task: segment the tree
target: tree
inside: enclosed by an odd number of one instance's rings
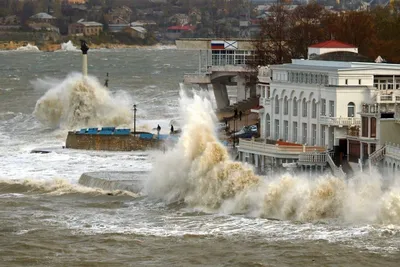
[[[291,12],[290,21],[289,40],[288,42],[291,48],[291,56],[295,58],[304,57],[302,58],[307,58],[308,52],[308,47],[313,44],[326,40],[326,36],[323,29],[320,25],[325,15],[324,8],[316,3],[311,3],[311,4],[299,6]]]
[[[253,44],[255,51],[255,59],[249,63],[250,67],[255,68],[259,66],[264,66],[272,64],[280,64],[291,61],[288,38],[289,22],[290,12],[282,5],[277,5],[270,8],[270,16],[261,22],[260,27],[260,32],[257,38]]]

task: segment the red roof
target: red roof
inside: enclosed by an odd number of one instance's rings
[[[177,30],[188,31],[193,30],[196,28],[193,26],[185,25],[183,26],[171,26],[166,29],[171,30]]]
[[[331,41],[327,41],[320,43],[315,44],[310,46],[312,48],[357,48],[357,47],[352,45],[341,42],[334,40],[329,40]]]

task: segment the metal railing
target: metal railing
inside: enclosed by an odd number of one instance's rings
[[[360,126],[361,124],[361,120],[360,118],[348,117],[333,117],[321,116],[320,118],[320,122],[321,124],[325,124],[333,126]]]

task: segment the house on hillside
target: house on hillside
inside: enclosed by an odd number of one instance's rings
[[[131,20],[132,11],[129,7],[125,6],[120,6],[122,7],[114,8],[105,15],[105,20],[107,23],[108,24],[129,24]]]
[[[137,26],[132,26],[134,27],[127,27],[124,31],[128,33],[131,37],[136,38],[145,39],[147,31],[145,28]]]
[[[80,20],[77,23],[73,23],[69,25],[68,30],[69,35],[91,36],[98,36],[103,30],[103,24],[97,22]]]

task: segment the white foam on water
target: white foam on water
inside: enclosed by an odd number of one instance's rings
[[[32,45],[28,43],[26,46],[22,46],[17,48],[15,51],[33,52],[40,52],[39,48],[37,46],[33,45]]]
[[[69,51],[80,52],[80,50],[75,46],[74,45],[70,39],[68,42],[64,43],[61,44],[61,51]]]

